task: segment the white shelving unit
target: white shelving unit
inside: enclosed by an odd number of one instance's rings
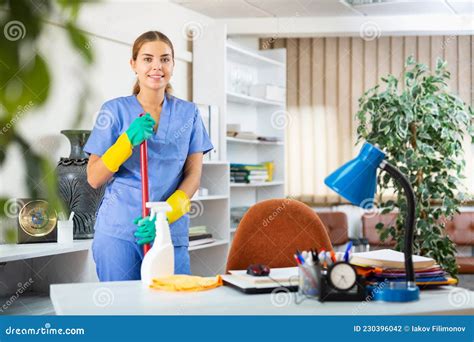
[[[226,175],[229,190],[228,199],[218,200],[226,203],[227,225],[218,231],[231,243],[236,228],[230,225],[230,207],[249,206],[266,199],[284,197],[285,179],[285,127],[279,127],[277,122],[279,114],[285,115],[286,111],[286,103],[252,96],[246,87],[239,87],[232,81],[233,71],[240,68],[254,84],[274,85],[286,88],[286,50],[259,51],[257,39],[228,38],[224,24],[218,23],[205,27],[200,37],[193,42],[193,102],[218,105],[220,114],[219,147],[221,160],[230,163],[240,163],[253,164],[270,161],[274,161],[273,181],[254,184],[233,184],[229,182],[230,168]],[[228,244],[222,249],[212,247],[199,250],[201,261],[209,261],[208,265],[199,267],[206,269],[216,268],[222,272],[225,268]],[[279,141],[273,142],[240,139],[226,136],[227,124],[240,124],[242,131],[253,131],[259,136],[280,137]],[[193,266],[199,261],[192,259]],[[216,203],[214,210],[218,210]],[[210,204],[215,201],[206,201]]]
[[[244,87],[239,91],[233,81],[233,69],[241,68],[251,75],[254,84],[274,85],[286,88],[286,50],[259,51],[248,47],[249,43],[257,45],[257,41],[252,42],[248,39],[242,40],[234,40],[227,40],[226,45],[227,56],[226,61],[227,70],[226,75],[226,122],[240,125],[242,131],[252,131],[258,135],[279,137],[281,141],[273,142],[265,142],[257,140],[249,140],[227,137],[227,159],[232,163],[256,164],[268,161],[273,161],[275,165],[273,181],[249,184],[237,183],[231,184],[230,199],[230,207],[249,207],[256,203],[266,199],[284,197],[284,161],[285,155],[284,136],[285,132],[284,128],[277,125],[278,115],[285,115],[286,107],[285,103],[252,96],[249,91]],[[236,231],[236,227],[231,227],[231,238]]]
[[[215,241],[211,243],[189,247],[191,262],[191,270],[193,274],[207,276],[213,275],[224,272],[226,258],[230,237],[229,228],[229,180],[227,176],[229,172],[229,162],[210,161],[204,163],[201,180],[201,187],[209,189],[209,195],[205,196],[196,196],[191,199],[191,210],[190,214],[191,220],[190,226],[196,226],[205,225],[208,232],[212,234]],[[216,262],[221,259],[221,263]]]

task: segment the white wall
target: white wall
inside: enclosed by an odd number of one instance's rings
[[[175,46],[176,64],[172,83],[176,96],[189,100],[192,98],[192,54],[190,50],[192,45],[185,31],[190,26],[195,27],[199,40],[199,32],[214,20],[179,6],[164,1],[150,2],[129,2],[121,3],[107,2],[83,5],[78,20],[79,26],[86,31],[90,40],[88,44],[95,54],[95,64],[89,67],[85,65],[80,56],[71,46],[67,38],[66,32],[61,26],[54,24],[47,24],[39,45],[48,61],[53,81],[47,103],[40,108],[34,108],[21,119],[18,131],[40,151],[55,163],[62,157],[69,156],[69,142],[58,132],[65,129],[92,129],[95,116],[103,102],[114,97],[130,95],[135,78],[129,66],[132,45],[135,38],[142,33],[149,30],[159,30],[169,36]],[[0,196],[11,197],[22,197],[28,194],[23,181],[25,176],[18,148],[12,147],[7,152],[8,156],[0,172]],[[84,100],[84,118],[78,126],[73,125],[83,87],[83,81],[90,86],[90,93]]]

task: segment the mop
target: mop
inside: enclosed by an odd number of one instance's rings
[[[142,219],[149,215],[150,209],[146,207],[146,204],[149,200],[148,174],[148,167],[147,146],[147,142],[145,139],[140,146],[140,151],[141,173],[142,195]],[[143,245],[143,250],[145,255],[150,249],[150,244],[148,243]],[[141,113],[139,116],[145,115],[145,113]]]

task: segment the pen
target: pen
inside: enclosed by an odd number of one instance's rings
[[[350,242],[349,240],[348,246],[347,244],[346,250],[344,254],[344,260],[345,262],[349,262],[349,254],[353,244],[352,239]]]
[[[303,265],[305,262],[305,261],[301,254],[298,250],[296,250],[296,254],[298,258],[299,259],[301,264]]]
[[[295,253],[294,255],[295,260],[297,264],[297,265],[301,265],[301,262]]]
[[[313,261],[316,263],[319,263],[319,260],[317,250],[315,250],[311,249],[311,253],[313,257]]]
[[[331,250],[330,253],[331,259],[333,262],[334,264],[336,261],[336,256],[334,250]]]

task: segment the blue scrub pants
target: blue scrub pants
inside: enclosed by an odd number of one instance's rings
[[[141,265],[143,258],[143,247],[131,241],[124,240],[101,233],[96,231],[94,237],[92,247],[93,257],[96,264],[97,275],[100,281],[112,281],[141,280],[140,271]],[[187,246],[174,247],[175,263],[175,274],[190,274],[190,260]]]

